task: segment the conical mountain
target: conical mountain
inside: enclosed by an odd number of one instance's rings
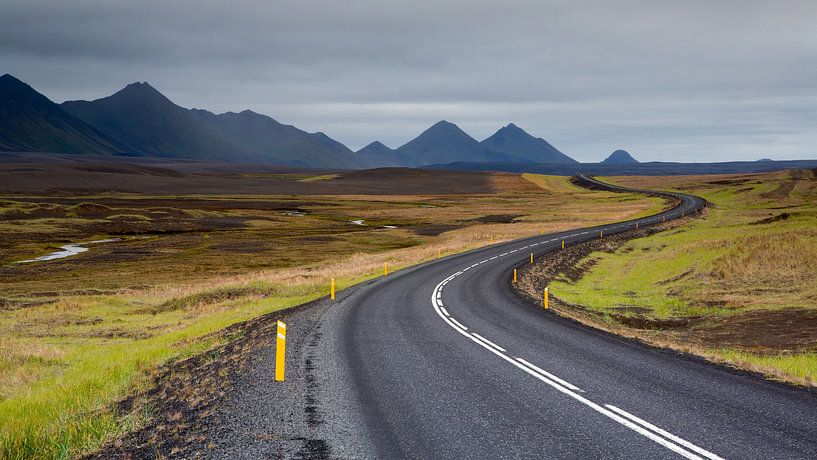
[[[433,125],[415,138],[397,149],[396,153],[410,163],[405,166],[418,166],[434,164],[444,164],[456,162],[525,162],[517,157],[489,150],[454,124],[443,120]]]
[[[623,150],[616,150],[604,160],[603,159],[602,164],[638,164],[639,162],[630,155],[627,151]]]
[[[542,138],[536,138],[514,124],[510,123],[480,143],[488,149],[523,159],[534,163],[551,164],[577,164],[577,161],[564,154]]]
[[[120,151],[120,147],[92,127],[68,113],[59,106],[23,82],[8,74],[0,76],[0,150],[9,151],[32,151],[62,153],[80,153],[97,154],[116,153]]]

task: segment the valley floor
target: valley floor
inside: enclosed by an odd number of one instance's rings
[[[168,365],[233,343],[243,333],[229,326],[272,312],[326,296],[330,278],[336,278],[339,289],[381,275],[384,262],[392,270],[449,254],[512,238],[630,218],[655,212],[665,206],[662,199],[582,190],[568,183],[566,178],[526,175],[394,170],[347,172],[264,171],[220,173],[163,166],[97,163],[39,164],[0,164],[0,177],[6,177],[0,208],[0,457],[77,457],[142,426],[156,414],[147,395],[166,382]],[[63,245],[105,239],[116,240],[89,246],[87,251],[61,259],[30,263],[17,263],[48,254]],[[66,188],[54,174],[58,170],[78,175],[70,183],[82,183],[82,188]]]

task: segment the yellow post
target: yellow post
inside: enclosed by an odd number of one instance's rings
[[[636,229],[637,231],[639,227],[639,223],[637,222],[636,222]]]
[[[566,241],[562,240],[561,245],[562,250],[566,249],[565,248],[565,242]]]
[[[601,230],[600,233],[600,238],[603,238],[603,230]]]
[[[335,300],[335,280],[333,277],[330,282],[330,300]]]
[[[441,256],[441,249],[438,249],[437,254],[437,258],[440,258]]]
[[[516,283],[517,281],[517,271],[518,270],[514,269],[513,274],[513,283]]]
[[[286,324],[278,320],[277,325],[276,354],[275,357],[276,361],[275,374],[275,381],[284,381],[285,377],[285,358],[286,336]]]
[[[387,276],[388,274],[388,267],[387,262],[384,262],[384,276]]]
[[[531,266],[534,262],[534,256],[532,252],[530,255],[530,260]]]
[[[542,229],[540,229],[540,235],[543,235],[544,234],[544,230]]]
[[[543,297],[543,301],[544,309],[549,309],[549,291],[548,287],[545,287]]]

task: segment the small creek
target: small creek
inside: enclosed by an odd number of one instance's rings
[[[32,259],[19,261],[16,263],[28,263],[48,261],[67,257],[82,253],[89,250],[88,245],[92,245],[113,242],[120,241],[119,237],[112,239],[106,239],[87,242],[68,244],[60,247],[60,250]]]

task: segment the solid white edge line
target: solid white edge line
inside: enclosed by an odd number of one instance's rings
[[[440,287],[439,283],[432,293],[432,305],[439,316],[454,329],[458,332],[506,361],[564,394],[619,423],[690,460],[697,460],[702,458],[674,443],[653,433],[605,408],[545,377],[527,368],[522,364],[510,358],[503,353],[489,346],[485,343],[474,337],[474,334],[466,332],[467,328],[453,318],[443,315],[436,301],[436,294]]]
[[[450,316],[450,320],[460,327],[462,330],[467,331],[468,329],[467,327],[463,325],[454,318]]]
[[[450,316],[446,309],[444,307],[440,306],[441,311],[447,316]]]
[[[723,458],[696,445],[662,429],[626,411],[610,404],[606,404],[605,407],[643,426],[648,429],[669,439],[712,460],[724,460]]]
[[[561,384],[567,388],[575,391],[584,392],[584,391],[572,384],[550,373],[527,361],[522,358],[517,357],[516,360],[520,362],[530,368],[530,369],[540,373],[545,376]]]
[[[492,342],[486,338],[476,333],[472,333],[473,336],[479,339],[484,342],[488,345],[502,352],[506,352],[507,350]]]

